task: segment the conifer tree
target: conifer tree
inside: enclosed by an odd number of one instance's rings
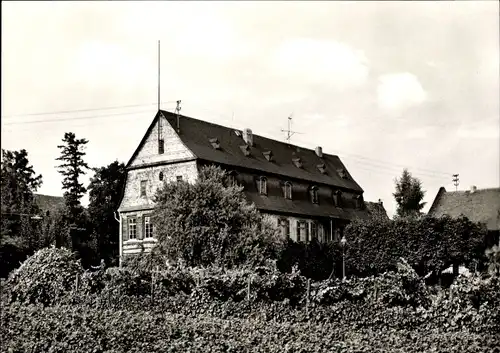
[[[423,207],[424,207],[426,203],[422,201],[425,195],[425,191],[422,189],[422,185],[419,179],[412,177],[411,173],[406,169],[404,169],[401,178],[395,180],[396,188],[396,192],[392,194],[394,196],[398,206],[396,212],[397,216],[402,217],[412,217],[419,216]]]

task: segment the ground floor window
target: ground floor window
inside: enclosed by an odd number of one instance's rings
[[[151,220],[151,216],[145,216],[144,219],[144,232],[145,238],[153,238],[153,224]]]
[[[128,220],[128,233],[129,239],[137,239],[137,227],[136,218],[134,217],[129,217]]]

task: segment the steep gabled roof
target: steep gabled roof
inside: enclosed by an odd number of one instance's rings
[[[63,209],[64,207],[64,198],[59,196],[53,196],[38,194],[34,194],[34,198],[35,202],[42,212],[44,215],[48,211],[52,214],[59,210]]]
[[[324,153],[322,158],[318,157],[314,150],[308,149],[263,137],[253,134],[253,146],[247,150],[243,148],[245,144],[242,135],[242,131],[181,115],[179,117],[180,137],[182,141],[194,154],[198,159],[202,160],[241,168],[245,168],[307,181],[334,186],[362,193],[362,189],[353,179],[343,164],[337,156]],[[177,130],[177,114],[161,111],[171,126]],[[273,154],[270,162],[266,156],[269,151]],[[218,148],[214,148],[213,142],[216,137]],[[297,167],[297,158],[300,158],[301,168]],[[158,118],[158,114],[149,129],[150,130]],[[137,151],[131,159],[132,161]],[[340,176],[345,173],[345,177]]]
[[[441,187],[438,192],[434,201],[428,213],[430,216],[439,217],[446,215],[455,218],[463,215],[472,221],[486,224],[489,230],[500,230],[500,188],[477,189],[473,192],[469,191],[457,191],[447,192],[444,187]]]
[[[370,202],[366,201],[365,204],[366,208],[371,219],[382,220],[389,220],[389,218],[385,209],[382,203],[380,202]]]

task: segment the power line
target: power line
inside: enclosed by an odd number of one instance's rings
[[[107,107],[95,108],[78,109],[72,110],[67,110],[57,111],[38,113],[19,114],[7,115],[3,115],[0,117],[5,118],[18,117],[39,116],[48,115],[73,113],[86,112],[93,111],[108,110],[137,107],[150,106],[158,104],[158,102],[155,103],[127,105]],[[175,103],[175,101],[165,101],[164,103]]]

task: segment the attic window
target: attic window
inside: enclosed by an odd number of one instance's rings
[[[164,152],[164,141],[163,139],[159,139],[158,142],[158,152],[159,154],[163,154]]]
[[[311,198],[312,203],[317,204],[318,204],[318,188],[317,186],[313,186],[310,188]]]
[[[302,166],[303,166],[300,158],[293,158],[292,161],[297,168],[302,168]]]
[[[272,151],[264,151],[263,154],[267,160],[271,162],[272,160],[273,162],[273,156]]]
[[[322,164],[317,165],[318,170],[323,174],[326,174],[326,166],[324,163]]]
[[[240,148],[244,154],[245,156],[249,156],[250,154],[250,146],[248,145],[242,145],[244,146],[240,146]]]
[[[348,177],[347,173],[345,169],[341,168],[342,169],[338,169],[337,171],[339,175],[342,179],[348,179]]]
[[[209,141],[212,145],[213,148],[217,150],[220,149],[220,143],[218,139],[219,138],[213,138],[209,139]]]
[[[162,172],[160,172],[159,175],[159,180],[162,181],[163,181],[164,177],[164,173]]]

